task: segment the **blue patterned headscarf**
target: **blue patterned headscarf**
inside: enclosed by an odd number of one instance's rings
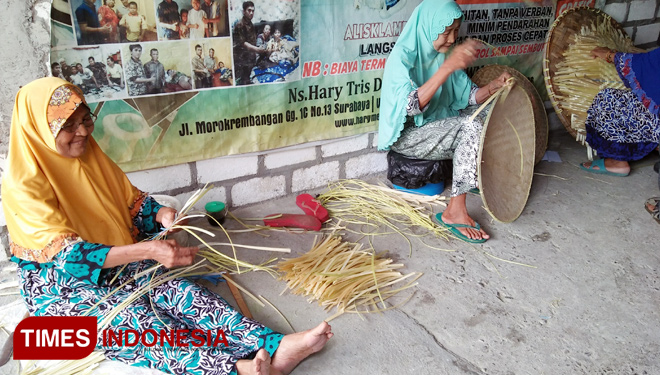
[[[408,95],[429,80],[445,60],[446,54],[437,52],[433,47],[433,42],[457,19],[462,19],[463,13],[454,0],[424,0],[412,13],[410,18],[401,33],[387,61],[384,72],[379,121],[378,149],[387,150],[398,138],[404,127]],[[471,85],[471,81],[463,70],[454,72],[432,97],[428,108],[425,112],[414,117],[416,126],[422,126],[429,122],[458,115],[458,110],[467,107]]]

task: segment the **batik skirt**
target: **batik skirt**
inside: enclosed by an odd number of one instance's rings
[[[431,122],[417,128],[412,121],[408,122],[397,141],[391,146],[392,150],[410,158],[426,160],[452,160],[453,171],[452,176],[452,188],[450,193],[452,197],[467,193],[471,189],[477,187],[477,158],[483,123],[487,110],[482,111],[474,120],[470,120],[470,116],[477,110],[478,106],[471,106],[460,112],[459,116],[447,118]]]
[[[586,140],[590,147],[595,150],[600,157],[624,161],[639,160],[657,148],[660,141],[660,119],[651,113],[647,109],[634,93],[628,90],[622,90],[609,88],[599,91],[587,113],[586,127],[587,135]]]
[[[217,375],[236,374],[236,361],[251,358],[263,347],[272,356],[278,347],[283,335],[275,332],[259,323],[245,317],[236,311],[221,297],[193,281],[183,278],[175,278],[157,286],[151,285],[153,277],[161,272],[150,272],[136,279],[132,276],[153,266],[156,262],[150,261],[130,263],[113,283],[111,279],[119,272],[119,267],[112,269],[101,277],[96,286],[83,282],[60,269],[56,258],[53,267],[37,269],[19,268],[22,295],[32,316],[80,316],[85,314],[98,317],[98,322],[139,288],[149,286],[151,290],[121,310],[106,329],[116,334],[120,331],[133,330],[140,336],[144,336],[145,331],[168,332],[175,330],[200,330],[217,334],[219,329],[224,333],[224,342],[214,346],[208,339],[203,347],[167,345],[146,346],[141,344],[133,345],[107,345],[110,341],[103,342],[103,334],[99,333],[96,350],[102,350],[107,358],[138,366],[154,368],[173,374]],[[111,293],[117,286],[121,286],[115,293]],[[147,340],[151,343],[151,335]]]

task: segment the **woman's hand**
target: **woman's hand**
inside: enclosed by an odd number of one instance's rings
[[[476,94],[476,100],[478,104],[482,104],[502,87],[506,85],[507,80],[511,77],[510,73],[506,72],[502,72],[500,76],[478,90]]]
[[[418,93],[420,108],[425,107],[441,86],[445,83],[447,79],[455,71],[465,69],[476,60],[477,48],[481,46],[481,42],[469,39],[463,43],[455,47],[451,53],[445,60],[431,78],[418,88]]]
[[[511,78],[511,74],[507,72],[503,72],[500,76],[492,81],[487,85],[489,92],[489,96],[493,95],[494,93],[502,87],[506,85],[508,79]]]
[[[607,55],[612,52],[609,48],[603,47],[595,47],[591,52],[591,56],[594,58],[600,58],[607,61]]]
[[[120,246],[113,246],[108,253],[102,268],[109,268],[138,261],[149,259],[154,259],[168,268],[180,266],[186,266],[192,264],[194,258],[198,251],[198,247],[182,247],[172,238],[167,240],[161,240],[145,241],[133,244]]]
[[[176,215],[177,211],[170,207],[162,206],[156,215],[156,221],[160,223],[164,228],[170,228],[173,224],[176,219]]]
[[[465,69],[473,63],[476,59],[477,53],[477,49],[481,46],[481,42],[471,39],[467,39],[466,41],[456,46],[448,57],[443,64],[444,65],[446,64],[452,71]]]
[[[192,264],[195,256],[198,251],[198,247],[182,247],[174,240],[165,240],[149,241],[150,249],[149,258],[157,261],[166,267],[171,268],[179,266],[187,266]]]

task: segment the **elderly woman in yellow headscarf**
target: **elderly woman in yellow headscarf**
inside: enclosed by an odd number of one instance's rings
[[[168,267],[191,265],[196,253],[196,247],[182,247],[173,240],[157,240],[138,242],[138,238],[146,237],[166,229],[173,223],[176,213],[173,209],[161,206],[145,193],[134,187],[117,165],[104,154],[92,137],[95,117],[78,88],[60,78],[42,78],[26,85],[17,93],[12,120],[7,168],[2,181],[2,203],[11,240],[12,261],[17,262],[22,295],[32,316],[79,316],[89,310],[100,320],[138,288],[148,285],[150,276],[132,277],[159,262]],[[289,373],[305,357],[321,349],[332,335],[329,324],[323,323],[310,330],[285,336],[239,314],[219,296],[187,279],[177,278],[151,289],[148,296],[143,296],[124,309],[112,320],[109,329],[115,331],[131,329],[141,334],[147,330],[198,329],[206,331],[224,331],[229,346],[189,350],[180,347],[155,350],[140,345],[129,347],[102,347],[101,336],[96,346],[103,348],[107,357],[131,364],[151,367],[172,373],[247,374]],[[110,296],[111,291],[121,285],[120,289]]]

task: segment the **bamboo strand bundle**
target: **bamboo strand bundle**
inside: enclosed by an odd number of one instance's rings
[[[433,235],[448,239],[448,233],[446,229],[434,224],[431,218],[434,206],[439,205],[446,206],[445,197],[437,196],[429,196],[406,193],[383,186],[374,185],[360,180],[340,180],[329,184],[329,190],[323,193],[317,198],[330,212],[330,216],[346,224],[347,230],[365,235],[386,234],[398,233],[406,239],[410,236],[419,237]],[[423,233],[415,235],[415,231]],[[357,227],[361,229],[352,229]]]
[[[621,52],[636,52],[641,50],[634,47],[631,40],[618,29],[614,27],[609,17],[602,17],[588,25],[582,26],[580,32],[575,34],[562,56],[563,60],[557,63],[556,70],[553,80],[556,87],[555,98],[565,110],[572,112],[571,121],[571,126],[577,133],[577,140],[584,144],[586,131],[585,126],[587,111],[598,92],[606,88],[626,89],[613,64],[607,63],[601,59],[591,57],[591,51],[597,47],[606,47]]]
[[[361,250],[361,245],[345,242],[338,236],[328,236],[321,241],[316,242],[309,252],[297,258],[282,261],[276,266],[283,275],[279,278],[287,281],[287,288],[295,294],[309,297],[309,302],[316,301],[326,310],[337,309],[337,313],[327,320],[331,320],[344,313],[368,313],[381,312],[395,307],[384,302],[401,291],[416,285],[416,280],[423,274],[419,273],[402,274],[398,271],[404,264],[394,264],[391,259],[383,258],[372,252]]]

